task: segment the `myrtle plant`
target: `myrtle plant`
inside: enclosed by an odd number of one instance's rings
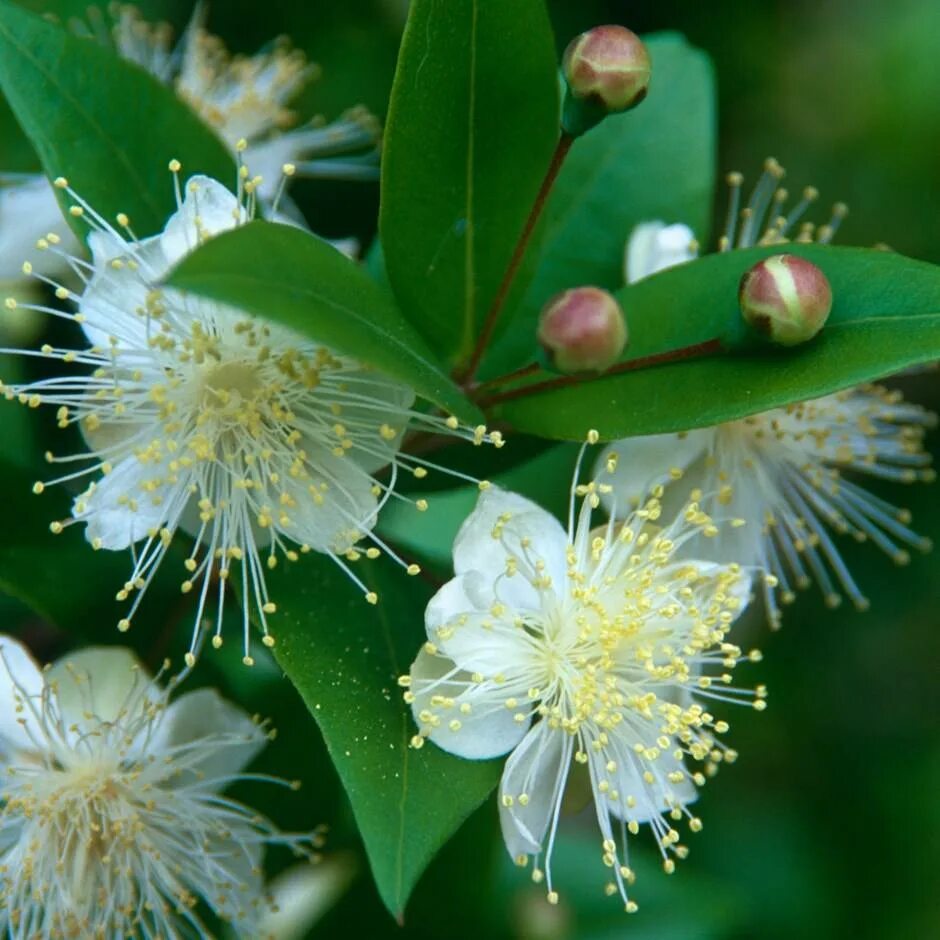
[[[816,219],[814,187],[790,197],[779,162],[769,159],[749,196],[740,173],[729,173],[727,207],[713,228],[715,87],[708,58],[674,33],[640,37],[623,26],[599,26],[571,39],[560,56],[544,1],[411,0],[383,127],[352,101],[333,123],[309,116],[304,91],[319,70],[283,37],[252,55],[233,55],[205,28],[212,10],[198,2],[174,31],[131,5],[43,16],[0,1],[0,88],[39,165],[0,184],[0,394],[0,474],[7,497],[0,590],[14,600],[0,645],[0,923],[10,937],[303,936],[353,880],[361,841],[378,896],[400,924],[416,883],[440,851],[464,859],[467,830],[515,864],[511,884],[534,883],[547,912],[566,902],[568,831],[591,833],[582,864],[603,902],[643,918],[647,853],[670,875],[708,831],[698,792],[712,777],[733,775],[735,704],[762,713],[772,700],[760,675],[767,627],[801,630],[799,590],[815,582],[831,608],[845,595],[863,612],[878,590],[855,578],[851,542],[870,542],[898,566],[929,550],[931,532],[897,504],[902,487],[934,478],[926,442],[935,416],[892,384],[940,359],[940,268],[886,249],[832,245],[848,209],[840,203]],[[330,241],[304,195],[308,177],[328,199],[381,177],[372,244]],[[353,812],[349,845],[326,846],[322,875],[297,868],[321,857],[320,807],[252,784],[335,780]],[[321,809],[344,816],[337,792]]]

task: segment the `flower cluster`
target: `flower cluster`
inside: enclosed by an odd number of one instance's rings
[[[509,855],[558,904],[553,858],[566,797],[589,791],[605,892],[635,913],[632,839],[648,824],[667,875],[688,853],[684,832],[703,828],[693,806],[704,783],[738,755],[726,741],[733,704],[764,711],[766,688],[739,685],[733,670],[762,656],[739,645],[741,615],[759,593],[771,627],[782,623],[781,605],[815,580],[832,607],[846,594],[860,610],[869,604],[837,547],[840,535],[874,543],[900,565],[931,544],[911,528],[909,515],[857,481],[916,482],[935,476],[922,441],[935,416],[884,386],[865,384],[713,426],[606,442],[589,430],[568,489],[567,525],[521,494],[427,459],[436,446],[457,442],[502,447],[502,433],[441,413],[405,380],[375,368],[365,349],[323,344],[315,323],[298,328],[172,287],[171,272],[204,244],[261,216],[307,230],[286,189],[294,175],[375,178],[375,120],[357,108],[332,125],[295,125],[291,104],[317,70],[283,39],[253,56],[232,55],[204,28],[202,4],[179,41],[126,5],[91,17],[84,31],[167,86],[225,142],[238,165],[234,188],[170,162],[176,206],[158,233],[138,237],[124,212],[107,219],[63,178],[3,178],[0,190],[0,280],[17,282],[3,307],[37,314],[49,328],[39,349],[0,348],[25,368],[0,394],[31,409],[46,407],[74,443],[44,456],[53,469],[32,491],[64,486],[72,508],[49,526],[56,536],[77,525],[94,551],[130,551],[118,630],[129,630],[160,571],[174,563],[193,621],[181,673],[167,680],[169,661],[153,679],[130,650],[80,649],[42,670],[19,640],[0,635],[0,932],[13,939],[208,937],[218,919],[246,938],[293,930],[283,923],[320,908],[353,877],[343,862],[320,879],[297,866],[266,886],[263,865],[266,848],[278,846],[307,861],[315,857],[317,834],[289,834],[225,792],[243,781],[297,786],[275,777],[245,771],[274,732],[208,688],[171,698],[205,646],[223,646],[223,618],[233,601],[240,614],[242,663],[253,666],[253,629],[274,648],[278,605],[272,572],[314,552],[336,564],[372,606],[380,599],[356,563],[386,554],[410,577],[423,571],[383,540],[379,516],[394,498],[425,512],[429,502],[403,484],[440,470],[480,491],[452,546],[453,578],[440,581],[424,612],[424,640],[400,685],[415,728],[388,746],[436,747],[469,761],[506,757],[497,791],[501,832]],[[642,40],[622,27],[603,27],[576,38],[562,62],[568,89],[557,147],[472,349],[433,368],[482,413],[514,397],[689,356],[722,340],[625,360],[628,319],[617,297],[588,284],[566,290],[544,306],[536,337],[559,377],[529,385],[538,362],[502,376],[477,375],[546,200],[570,146],[610,113],[631,109],[645,99],[653,62]],[[746,322],[783,346],[812,340],[834,309],[830,280],[808,260],[780,254],[751,267],[737,296]],[[809,187],[791,207],[779,163],[770,159],[744,206],[741,174],[729,174],[730,204],[719,252],[804,241],[829,244],[847,212],[840,203],[822,226],[804,220],[818,193]],[[695,259],[699,249],[688,226],[652,220],[635,228],[626,246],[625,279],[634,282]],[[460,236],[466,308],[476,314],[475,252],[488,252],[487,226],[453,216],[427,274]],[[515,387],[501,399],[488,393],[507,382]]]

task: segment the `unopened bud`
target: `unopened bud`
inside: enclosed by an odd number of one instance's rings
[[[812,339],[824,326],[832,307],[832,292],[828,280],[818,267],[805,259],[790,254],[782,254],[769,257],[755,265],[744,274],[739,285],[739,302],[744,319],[751,327],[774,343],[785,346],[797,345]]]
[[[616,299],[608,292],[595,287],[581,287],[566,291],[556,296],[542,310],[538,329],[538,339],[559,371],[567,373],[603,371],[617,361],[626,345],[628,336],[625,316]]]
[[[563,56],[562,69],[568,86],[562,123],[567,132],[575,136],[582,134],[609,114],[628,110],[639,104],[647,95],[651,72],[651,60],[645,44],[630,30],[621,26],[609,25],[594,28],[577,36],[568,46]]]

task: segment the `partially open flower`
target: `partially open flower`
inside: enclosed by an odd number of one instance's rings
[[[616,362],[626,346],[628,334],[625,316],[617,300],[607,291],[594,287],[580,287],[565,291],[550,300],[541,313],[538,329],[538,339],[559,370],[568,373],[603,371]]]
[[[791,254],[779,254],[763,259],[743,275],[739,288],[739,303],[744,321],[759,334],[777,345],[792,346],[807,342],[819,333],[828,318],[832,305],[832,292],[829,282],[821,270],[812,262]]]
[[[0,636],[0,769],[3,775],[0,818],[0,933],[15,940],[42,937],[208,937],[200,910],[204,908],[231,924],[242,938],[257,938],[259,922],[268,908],[262,866],[264,847],[280,843],[307,857],[314,847],[310,837],[285,835],[256,811],[224,795],[223,791],[238,780],[261,779],[286,785],[286,781],[244,773],[243,768],[265,747],[268,731],[208,688],[191,692],[170,703],[168,691],[151,679],[129,650],[92,647],[69,655],[43,672],[17,640]]]

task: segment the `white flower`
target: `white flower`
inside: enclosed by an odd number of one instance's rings
[[[551,874],[552,848],[566,785],[574,774],[589,780],[602,839],[602,858],[610,873],[608,893],[621,893],[629,911],[636,910],[626,891],[633,878],[627,862],[626,835],[648,821],[657,837],[667,872],[686,851],[672,822],[686,817],[694,831],[701,825],[687,808],[706,776],[686,763],[701,764],[706,774],[734,756],[718,739],[728,726],[695,700],[747,701],[747,693],[730,686],[729,670],[742,656],[725,636],[746,601],[749,579],[738,566],[676,560],[688,538],[715,535],[717,525],[692,502],[674,519],[663,519],[656,494],[623,523],[592,528],[591,515],[606,484],[590,483],[575,490],[584,497],[577,519],[574,493],[567,532],[553,517],[523,497],[494,488],[486,490],[454,541],[454,577],[431,600],[425,616],[428,640],[402,684],[419,728],[415,746],[427,738],[458,756],[482,760],[510,752],[499,788],[501,826],[509,854],[522,866],[533,856],[535,881],[546,879],[549,901],[557,901]],[[764,707],[763,689],[753,704]]]
[[[174,47],[171,29],[163,24],[151,25],[142,20],[136,5],[117,5],[110,38],[107,24],[98,21],[93,36],[106,39],[121,57],[134,62],[171,87],[202,117],[261,180],[257,193],[266,204],[277,198],[287,217],[299,221],[301,217],[286,195],[277,192],[282,183],[282,167],[289,166],[291,175],[352,179],[376,178],[376,143],[380,132],[376,120],[362,108],[352,109],[335,123],[312,122],[296,128],[288,104],[318,72],[300,52],[281,41],[253,56],[230,56],[219,39],[202,29],[205,7],[200,6],[179,43]],[[0,282],[22,279],[21,265],[36,243],[53,234],[69,254],[81,254],[79,244],[63,217],[52,186],[43,174],[0,175]],[[60,254],[46,252],[35,264],[36,272],[63,278],[69,271]]]
[[[86,373],[57,375],[25,386],[5,387],[6,395],[32,406],[56,405],[59,427],[79,426],[91,453],[49,458],[50,462],[88,465],[35,487],[92,477],[93,481],[74,502],[72,519],[53,524],[53,532],[80,521],[93,548],[116,550],[134,547],[134,567],[117,599],[138,595],[119,627],[127,629],[153,575],[179,529],[195,537],[181,588],[198,594],[198,606],[188,661],[192,664],[201,641],[203,613],[210,598],[219,604],[213,645],[222,644],[221,614],[230,574],[237,570],[243,610],[244,658],[249,665],[249,615],[254,611],[271,646],[266,620],[276,609],[265,586],[265,569],[310,550],[331,554],[374,604],[376,599],[343,559],[357,560],[356,542],[368,534],[374,544],[366,553],[374,558],[385,545],[372,532],[378,512],[393,490],[401,467],[421,478],[434,463],[398,454],[405,429],[421,429],[500,444],[499,435],[460,429],[455,419],[436,418],[413,410],[414,390],[277,324],[263,322],[240,311],[157,287],[162,276],[201,241],[238,224],[248,215],[235,197],[214,180],[196,176],[185,186],[185,197],[161,234],[140,241],[111,227],[84,204],[77,206],[95,229],[89,239],[92,263],[68,260],[87,283],[79,296],[52,281],[58,297],[78,305],[76,316],[40,306],[33,308],[81,324],[87,343],[73,350],[45,345],[36,355],[86,367]]]
[[[23,646],[7,636],[0,639],[0,932],[14,940],[41,937],[144,937],[209,936],[198,913],[202,905],[237,928],[240,936],[257,937],[257,924],[268,908],[261,865],[265,845],[282,844],[309,855],[310,839],[284,835],[256,812],[221,793],[236,780],[257,779],[242,770],[263,749],[267,733],[246,714],[207,688],[186,694],[170,704],[167,691],[150,678],[128,649],[90,648],[71,654],[42,672]]]
[[[874,385],[865,385],[814,400],[768,411],[739,420],[677,434],[639,436],[614,443],[600,456],[601,467],[616,453],[618,460],[607,505],[625,513],[656,484],[669,484],[681,477],[683,494],[691,486],[702,491],[703,508],[746,520],[744,528],[727,530],[707,546],[696,547],[699,556],[757,566],[765,571],[764,593],[769,622],[776,627],[781,618],[778,600],[792,602],[795,590],[818,580],[828,604],[838,605],[843,590],[860,610],[869,604],[848,569],[829,530],[874,542],[901,565],[909,560],[905,545],[927,551],[931,542],[908,529],[909,513],[871,494],[850,478],[853,473],[899,482],[931,481],[930,457],[922,449],[924,430],[934,424],[934,416],[916,405],[903,402],[899,393]],[[784,169],[770,159],[746,207],[740,211],[741,174],[728,176],[732,194],[727,227],[719,243],[720,250],[783,242],[793,231],[818,193],[809,187],[793,209],[784,214],[785,191],[778,187]],[[687,226],[644,223],[632,232],[625,254],[631,282],[695,257],[697,249]],[[801,224],[798,241],[830,242],[847,209],[838,203],[826,225]]]

